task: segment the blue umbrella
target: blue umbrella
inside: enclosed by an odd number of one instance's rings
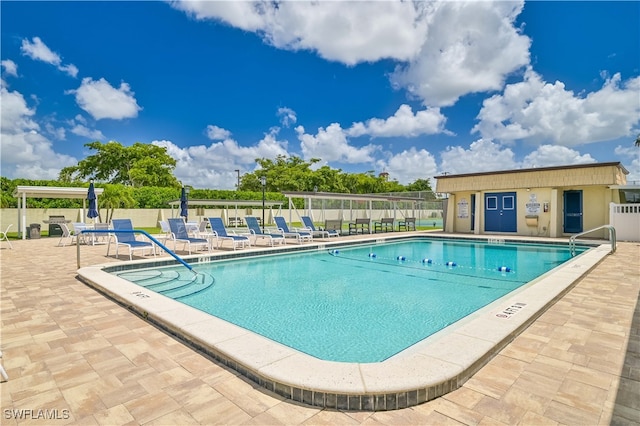
[[[181,201],[180,208],[181,208],[180,215],[181,216],[185,218],[185,220],[187,220],[188,214],[188,201],[186,192],[184,187],[182,187],[182,189],[180,201]]]
[[[99,214],[97,210],[97,198],[96,196],[93,182],[91,182],[88,191],[87,200],[88,198],[89,203],[87,215],[88,218],[95,218],[99,216]]]

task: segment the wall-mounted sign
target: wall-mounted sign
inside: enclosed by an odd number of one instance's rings
[[[457,204],[458,210],[457,208],[458,213],[457,217],[460,218],[468,218],[469,216],[469,205],[466,199],[462,198]]]
[[[526,214],[529,215],[534,215],[539,214],[541,205],[537,200],[537,197],[535,193],[531,193],[529,197],[529,202],[526,203]]]

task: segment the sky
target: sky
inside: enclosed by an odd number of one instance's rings
[[[640,148],[633,145],[640,132],[640,2],[554,1],[336,1],[204,1],[194,2],[0,1],[1,35],[1,117],[0,175],[10,178],[56,179],[60,170],[94,153],[83,146],[90,142],[150,143],[165,147],[177,163],[174,174],[185,185],[213,189],[234,189],[239,174],[256,171],[256,159],[296,156],[351,173],[384,172],[402,184],[429,178],[435,190],[436,175],[619,161],[630,173],[626,179],[640,183]]]

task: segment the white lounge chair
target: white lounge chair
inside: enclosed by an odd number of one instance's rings
[[[294,232],[289,230],[288,226],[284,217],[279,216],[275,216],[274,220],[278,229],[277,233],[282,235],[286,238],[287,237],[291,237],[296,238],[299,243],[306,241],[312,241],[313,237],[312,233],[308,231],[300,231]]]
[[[205,247],[208,252],[212,248],[208,239],[191,237],[188,233],[186,224],[183,218],[172,218],[167,220],[171,231],[171,238],[174,242],[174,251],[177,247],[177,243],[183,243],[183,250],[188,247],[189,254],[192,254],[192,247],[196,249]]]
[[[267,240],[270,246],[274,246],[277,244],[285,244],[285,238],[282,234],[277,234],[263,233],[257,218],[252,216],[246,216],[245,220],[249,229],[250,234],[254,237],[254,244],[256,243],[258,238],[262,239]]]
[[[314,237],[318,236],[322,238],[325,237],[327,238],[340,236],[340,232],[334,229],[328,229],[324,230],[315,228],[315,226],[312,220],[309,216],[301,216],[302,221],[304,225],[306,231],[311,232]]]
[[[246,245],[250,245],[250,241],[248,237],[243,235],[234,235],[227,232],[223,222],[222,218],[218,217],[210,217],[209,221],[213,234],[214,232],[218,241],[218,248],[221,246],[222,242],[226,240],[231,241],[234,250],[240,245],[243,249]]]
[[[132,260],[132,255],[134,251],[142,251],[142,255],[144,255],[146,249],[150,249],[155,257],[156,256],[156,252],[154,244],[150,242],[137,240],[133,232],[117,232],[120,231],[133,231],[134,228],[130,219],[112,219],[113,232],[110,235],[107,252],[107,256],[109,255],[110,247],[112,240],[115,242],[116,258],[118,258],[118,248],[121,246],[128,248],[130,260]]]
[[[0,243],[1,241],[5,241],[7,242],[10,249],[12,249],[12,247],[11,243],[8,238],[7,234],[9,230],[12,226],[12,224],[9,224],[5,231],[0,231]]]

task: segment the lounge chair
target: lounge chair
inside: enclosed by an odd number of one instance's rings
[[[257,218],[252,216],[246,216],[245,220],[249,229],[250,234],[254,237],[254,245],[258,238],[267,240],[270,246],[275,246],[275,244],[285,244],[285,237],[279,234],[275,234],[263,233],[260,227],[260,224]]]
[[[335,219],[331,220],[325,220],[324,229],[325,230],[330,231],[334,231],[337,235],[338,236],[342,235],[342,226],[343,220],[341,219]]]
[[[308,232],[311,232],[314,237],[318,236],[322,238],[338,237],[340,234],[340,232],[334,229],[316,229],[314,224],[312,220],[309,216],[301,216],[302,221],[305,228]]]
[[[0,231],[0,243],[1,241],[5,241],[7,242],[10,249],[12,249],[12,247],[11,243],[8,238],[7,234],[12,226],[12,224],[9,224],[5,231]]]
[[[59,226],[62,231],[62,235],[61,235],[57,245],[60,246],[66,246],[67,242],[72,243],[73,243],[74,239],[74,237],[71,232],[68,225],[65,223],[60,223]]]
[[[191,237],[188,233],[186,224],[183,218],[170,218],[168,221],[171,232],[171,238],[174,242],[174,251],[176,250],[178,242],[183,244],[183,251],[188,247],[188,253],[192,254],[192,247],[197,250],[200,247],[204,247],[208,251],[210,251],[211,246],[208,239]]]
[[[224,240],[228,240],[232,242],[233,249],[235,250],[239,245],[243,248],[247,245],[250,245],[250,241],[248,237],[239,235],[228,234],[223,221],[221,217],[212,217],[208,219],[213,233],[215,233],[218,243],[218,249],[224,241]]]
[[[286,238],[287,237],[292,237],[296,238],[299,243],[306,241],[312,241],[313,237],[312,233],[308,231],[298,231],[294,232],[289,230],[288,226],[284,217],[279,216],[275,216],[274,220],[278,229],[275,233],[279,234]]]
[[[103,243],[108,240],[108,234],[106,233],[94,233],[93,235],[92,233],[93,239],[93,243],[94,245],[98,243],[100,240]],[[110,229],[110,225],[107,223],[96,223],[92,226],[94,230],[106,231]]]
[[[150,249],[155,257],[156,253],[154,244],[150,242],[137,240],[135,234],[131,232],[117,232],[120,231],[131,231],[134,229],[130,219],[112,219],[113,233],[110,235],[107,252],[107,256],[109,255],[110,247],[112,240],[114,240],[116,247],[115,249],[116,253],[116,258],[118,258],[118,249],[120,245],[128,248],[130,260],[132,260],[132,253],[135,251],[142,251],[143,256],[146,249]]]
[[[90,229],[90,227],[84,223],[80,222],[73,222],[73,233],[71,242],[73,243],[73,239],[77,239],[79,243],[84,244],[92,240],[91,236],[86,233],[80,233],[83,231]]]

